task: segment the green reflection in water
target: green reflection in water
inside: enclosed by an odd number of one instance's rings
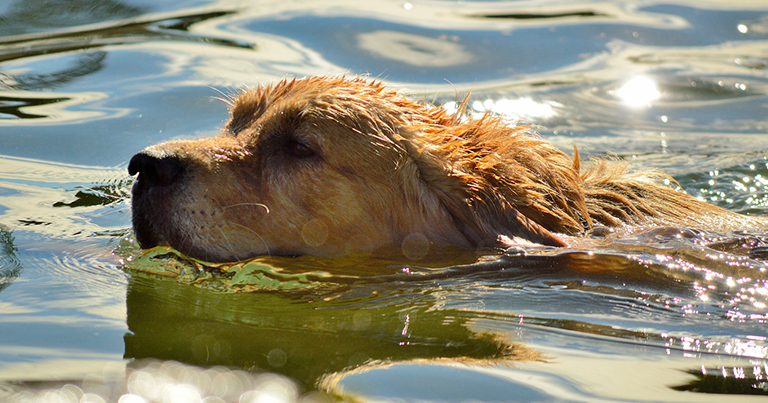
[[[360,295],[343,298],[309,292],[277,292],[225,293],[181,285],[172,279],[133,271],[127,294],[127,321],[130,333],[125,336],[125,357],[170,359],[202,366],[225,365],[254,370],[258,369],[280,372],[312,387],[323,375],[345,370],[376,361],[394,362],[417,359],[455,359],[460,361],[505,362],[521,356],[527,358],[536,356],[496,334],[477,334],[468,328],[469,316],[458,311],[434,309],[434,299],[423,295],[417,290],[392,291],[390,295]]]
[[[330,273],[317,270],[313,271],[291,273],[267,263],[268,258],[258,258],[236,263],[214,264],[185,257],[169,247],[157,247],[139,255],[134,258],[129,258],[127,267],[133,270],[150,273],[173,278],[182,283],[199,285],[223,291],[235,292],[268,290],[272,291],[316,288],[322,284],[322,279],[327,279],[331,277]]]

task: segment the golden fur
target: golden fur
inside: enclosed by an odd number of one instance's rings
[[[315,77],[281,82],[241,93],[231,104],[232,117],[219,137],[190,141],[174,141],[153,146],[136,155],[128,168],[131,174],[139,173],[133,192],[133,214],[135,234],[142,248],[166,243],[193,257],[215,261],[233,261],[263,254],[300,254],[337,255],[353,250],[372,250],[434,244],[469,248],[511,239],[565,247],[569,236],[584,236],[597,225],[612,227],[672,225],[715,230],[766,228],[765,219],[742,216],[705,203],[662,184],[666,176],[647,172],[628,172],[624,163],[597,159],[581,167],[577,152],[574,160],[537,136],[530,127],[510,127],[500,118],[489,114],[477,120],[462,119],[462,112],[452,115],[439,108],[414,102],[399,93],[362,78]]]

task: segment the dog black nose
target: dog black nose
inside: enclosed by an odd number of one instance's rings
[[[130,175],[139,174],[140,180],[151,186],[166,186],[175,182],[180,174],[183,170],[183,164],[179,158],[147,150],[145,150],[133,156],[129,164],[128,169]]]

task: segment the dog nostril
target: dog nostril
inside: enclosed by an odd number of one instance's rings
[[[141,179],[150,185],[163,186],[169,185],[176,181],[177,177],[183,171],[183,164],[177,157],[164,155],[159,156],[147,151],[142,151],[132,157],[128,167],[129,175],[139,174]]]

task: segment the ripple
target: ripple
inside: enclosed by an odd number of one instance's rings
[[[37,34],[28,34],[4,37],[0,41],[2,48],[0,52],[0,62],[41,55],[115,45],[150,42],[157,40],[187,41],[244,48],[254,48],[253,44],[240,41],[211,37],[203,37],[189,33],[189,27],[196,23],[232,14],[232,11],[212,11],[214,12],[155,16],[150,15],[90,25],[81,25],[71,29]]]
[[[0,224],[0,292],[9,285],[20,275],[22,268],[21,263],[15,253],[14,239],[11,233],[10,229]]]

